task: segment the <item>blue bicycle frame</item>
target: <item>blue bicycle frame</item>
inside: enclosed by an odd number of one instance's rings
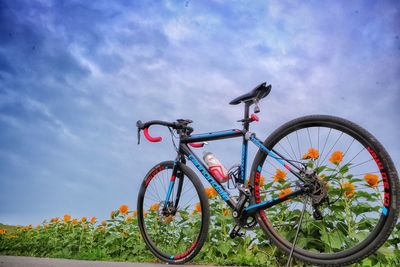
[[[233,210],[237,206],[237,202],[232,198],[227,190],[211,175],[203,161],[189,148],[188,144],[190,143],[210,141],[231,138],[242,137],[243,139],[241,165],[241,175],[242,183],[246,184],[247,163],[248,153],[248,141],[252,142],[260,149],[279,162],[282,166],[295,175],[298,179],[304,181],[300,174],[300,168],[286,159],[276,151],[270,150],[256,137],[254,133],[250,133],[245,125],[243,130],[236,129],[192,135],[181,138],[179,146],[178,156],[175,162],[166,198],[166,203],[168,202],[174,185],[178,170],[176,162],[181,160],[184,164],[186,163],[185,159],[182,155],[189,159],[221,197]],[[243,215],[247,215],[252,214],[259,210],[268,208],[304,193],[304,189],[300,189],[284,196],[248,206],[243,210]],[[261,166],[258,166],[256,172],[261,172]],[[180,190],[178,187],[178,193]]]

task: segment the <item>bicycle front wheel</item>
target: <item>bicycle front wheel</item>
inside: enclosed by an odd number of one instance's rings
[[[139,228],[142,236],[148,247],[155,256],[161,260],[169,263],[178,264],[184,263],[192,259],[200,250],[206,240],[209,223],[209,213],[208,200],[202,184],[195,173],[184,164],[177,163],[178,172],[173,184],[170,183],[174,165],[173,161],[166,161],[158,164],[150,170],[144,179],[139,192],[137,207]],[[167,200],[167,192],[170,192],[170,196]]]
[[[278,152],[281,156],[299,167],[314,172],[313,192],[295,198],[281,203],[269,209],[258,211],[257,218],[261,228],[279,248],[289,253],[294,245],[293,256],[308,263],[326,266],[341,266],[359,261],[374,252],[387,240],[397,221],[399,201],[399,183],[396,170],[392,161],[382,145],[368,132],[352,122],[336,117],[321,115],[314,115],[295,119],[283,125],[269,136],[263,144],[269,149]],[[300,188],[302,182],[290,172],[284,168],[274,159],[259,151],[252,166],[251,183],[254,189],[253,200],[256,203],[274,198],[282,197]]]

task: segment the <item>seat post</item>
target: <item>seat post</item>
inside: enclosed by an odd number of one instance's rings
[[[249,120],[248,122],[249,116],[249,110],[251,103],[252,102],[245,102],[244,119],[243,127],[244,125],[244,130],[248,131],[249,129]]]

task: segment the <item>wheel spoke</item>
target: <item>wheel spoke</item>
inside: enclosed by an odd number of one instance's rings
[[[306,182],[300,184],[305,187],[307,182],[316,187],[305,195],[285,201],[268,209],[258,212],[267,214],[259,218],[266,223],[260,223],[261,227],[268,228],[267,232],[276,232],[278,238],[285,239],[290,245],[284,243],[290,253],[289,259],[296,254],[296,249],[303,249],[317,258],[320,253],[334,254],[354,248],[361,249],[365,246],[369,234],[383,231],[382,224],[378,225],[382,218],[386,219],[382,212],[383,202],[385,193],[379,167],[371,154],[366,152],[366,142],[372,147],[371,140],[356,128],[343,122],[328,118],[319,122],[305,121],[287,126],[270,139],[266,146],[289,160],[301,160],[304,165],[318,172],[318,176],[308,175],[303,174]],[[261,172],[265,175],[276,178],[266,188],[260,187],[256,193],[260,196],[261,201],[268,201],[282,194],[295,191],[299,186],[297,177],[289,172],[279,173],[275,160],[267,155],[263,161],[254,164],[263,166]],[[316,159],[314,151],[308,148],[317,149],[318,155]],[[323,186],[321,180],[328,185]]]

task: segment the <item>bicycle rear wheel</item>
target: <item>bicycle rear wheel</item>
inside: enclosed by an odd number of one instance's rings
[[[139,192],[137,207],[139,228],[142,236],[148,247],[155,256],[161,260],[169,263],[178,264],[184,263],[192,259],[201,249],[206,239],[209,225],[209,212],[208,201],[202,185],[200,181],[194,172],[184,164],[177,163],[178,170],[173,187],[169,189],[174,163],[173,161],[166,161],[158,164],[150,170],[144,179]],[[171,191],[170,197],[167,201],[166,197],[169,190]]]
[[[277,151],[281,155],[300,167],[305,166],[315,172],[315,191],[279,204],[269,209],[258,211],[257,219],[262,229],[279,248],[289,253],[293,246],[297,229],[299,233],[292,256],[309,263],[325,266],[341,266],[359,261],[374,252],[387,240],[397,221],[399,208],[399,182],[394,164],[381,144],[368,132],[352,122],[336,117],[321,115],[314,115],[295,119],[285,124],[274,132],[263,143],[268,149]],[[257,203],[276,197],[281,197],[299,188],[299,180],[293,174],[281,167],[276,160],[259,151],[253,163],[250,182],[254,189],[253,202]],[[304,216],[300,225],[300,219],[302,212]]]

